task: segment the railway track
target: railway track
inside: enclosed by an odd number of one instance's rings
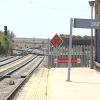
[[[7,60],[14,57],[15,56],[7,56],[9,57],[4,57],[0,58],[0,62]]]
[[[11,100],[11,98],[16,91],[22,84],[30,75],[42,62],[44,58],[44,56],[30,56],[30,57],[19,64],[18,64],[13,67],[8,69],[8,70],[4,71],[3,70],[0,74],[0,100]]]
[[[8,57],[4,59],[3,58],[0,62],[0,67],[6,65],[15,61],[24,57],[25,56],[17,56],[13,57]]]
[[[26,59],[28,59],[26,58],[30,56],[28,54],[27,56],[19,57],[17,58],[19,59],[13,60],[9,63],[8,64],[3,62],[5,64],[1,66],[0,67],[0,73],[16,65],[20,63]],[[8,61],[8,60],[7,59],[7,61]],[[1,63],[0,62],[0,64],[1,64]]]
[[[37,56],[29,56],[28,58],[23,60],[23,61],[12,67],[10,67],[6,69],[1,72],[0,73],[0,80],[1,80],[9,74],[12,74],[10,73],[14,72],[24,66],[35,58]]]

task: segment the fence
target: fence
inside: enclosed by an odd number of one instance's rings
[[[71,54],[72,58],[76,58],[80,59],[80,63],[75,63],[71,65],[74,67],[89,67],[90,65],[90,46],[88,45],[73,45],[72,47]],[[66,64],[59,64],[56,62],[54,61],[60,58],[68,58],[68,48],[65,48],[64,46],[57,48],[55,48],[50,45],[49,48],[49,55],[48,53],[49,56],[48,57],[49,65],[53,67],[66,67],[67,66],[67,62]]]

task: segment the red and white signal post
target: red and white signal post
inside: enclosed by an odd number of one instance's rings
[[[55,46],[56,50],[57,52],[57,49],[63,42],[63,41],[57,34],[50,40],[52,41],[50,41],[54,48]],[[57,60],[58,56],[56,52],[56,58]],[[56,62],[56,66],[57,68],[57,64]]]

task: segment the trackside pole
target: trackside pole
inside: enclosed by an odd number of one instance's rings
[[[57,52],[57,47],[56,50],[56,59],[57,61],[57,55],[58,57]],[[58,65],[56,61],[56,67],[56,69]]]
[[[67,80],[68,81],[70,82],[70,73],[72,65],[71,63],[71,59],[72,51],[71,53],[72,49],[72,35],[73,23],[73,19],[71,17],[70,22],[70,33],[69,44],[68,57],[69,60],[68,65],[68,74],[67,77],[68,75]]]
[[[48,68],[50,65],[50,61],[49,63],[50,55],[50,40],[48,38]]]

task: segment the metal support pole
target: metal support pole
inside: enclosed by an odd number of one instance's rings
[[[50,49],[51,48],[50,58],[52,59],[50,59],[51,63],[50,63],[52,67],[53,65],[54,67],[53,56],[53,47],[51,45]]]
[[[56,60],[58,60],[58,48],[56,46]],[[56,69],[58,66],[58,62],[56,62]]]
[[[93,29],[91,29],[91,69],[95,68],[94,67],[93,58]],[[91,6],[91,19],[93,19],[93,6]]]
[[[50,61],[49,63],[50,55],[50,40],[48,38],[48,68],[50,65]]]
[[[71,82],[70,81],[70,73],[72,65],[71,62],[72,51],[71,53],[72,47],[72,35],[73,23],[73,19],[71,17],[70,22],[70,32],[69,45],[69,49],[68,54],[69,52],[68,57],[69,60],[68,65],[68,74],[67,81]]]
[[[91,66],[90,66],[92,70],[94,68],[93,57],[93,29],[91,27],[91,49],[90,53],[91,51],[91,56],[90,60],[91,62]],[[93,19],[93,9],[95,2],[96,1],[89,1],[89,4],[91,8],[91,19]]]

